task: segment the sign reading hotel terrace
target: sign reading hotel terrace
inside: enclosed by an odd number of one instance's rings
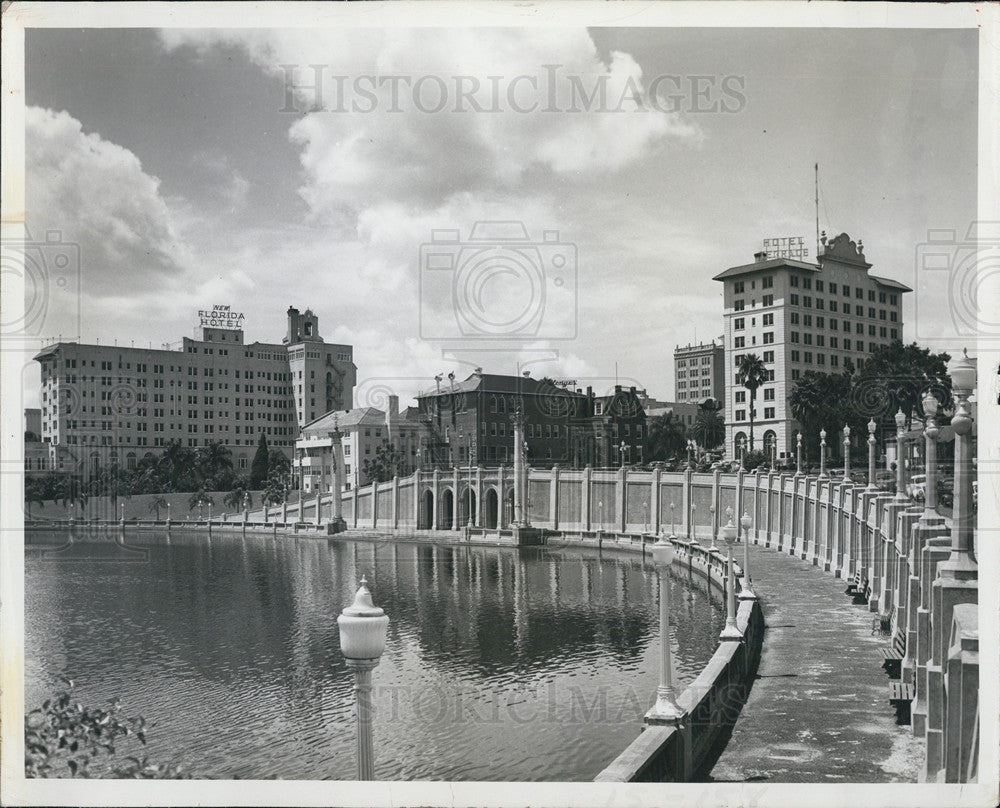
[[[768,259],[785,258],[803,259],[808,258],[808,249],[804,242],[804,237],[779,237],[763,239],[763,249]]]
[[[205,327],[238,330],[243,328],[245,316],[242,312],[233,312],[230,305],[214,305],[211,310],[199,310],[200,326]]]

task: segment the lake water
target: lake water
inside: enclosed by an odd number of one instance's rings
[[[367,577],[375,601],[390,617],[386,652],[374,673],[376,776],[380,779],[550,781],[591,779],[637,736],[658,682],[658,578],[648,558],[586,549],[511,549],[253,536],[174,534],[128,534],[125,543],[140,550],[122,550],[108,537],[87,536],[63,550],[41,552],[41,543],[62,544],[64,536],[32,534],[25,561],[26,708],[36,707],[57,688],[59,674],[75,679],[79,700],[93,704],[117,697],[127,715],[143,715],[151,724],[146,752],[152,762],[180,764],[194,777],[352,779],[356,774],[352,679],[340,653],[336,615],[351,602],[362,575]],[[724,619],[722,604],[700,578],[690,582],[671,574],[672,641],[677,677],[684,687],[713,654]]]

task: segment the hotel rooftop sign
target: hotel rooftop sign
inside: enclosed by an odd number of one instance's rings
[[[804,241],[804,237],[778,237],[776,238],[768,238],[763,240],[763,249],[769,259],[785,258],[798,259],[807,259],[809,250]]]
[[[230,305],[214,305],[211,310],[199,310],[200,325],[204,327],[237,330],[243,329],[245,316],[242,312],[232,311]]]

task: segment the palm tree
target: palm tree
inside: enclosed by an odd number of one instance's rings
[[[184,447],[179,441],[174,440],[169,442],[157,461],[157,467],[165,481],[171,490],[178,491],[186,489],[190,490],[194,483],[197,456],[194,450],[188,447]]]
[[[232,470],[232,451],[220,442],[212,442],[197,450],[197,465],[203,481],[211,483],[220,475]]]
[[[763,361],[754,353],[741,355],[738,360],[737,375],[737,384],[741,385],[749,391],[749,409],[750,421],[749,436],[750,452],[754,447],[754,429],[756,392],[759,388],[768,378],[768,373]]]
[[[188,502],[190,511],[196,508],[202,509],[204,505],[214,505],[214,499],[206,492],[203,487],[191,495]]]
[[[225,495],[223,502],[224,505],[237,511],[243,507],[245,498],[248,504],[252,501],[247,489],[243,487],[236,487]]]
[[[149,512],[155,512],[155,518],[158,522],[160,518],[160,510],[166,508],[168,503],[165,497],[157,495],[149,505]]]
[[[692,434],[699,444],[708,449],[713,449],[725,440],[725,423],[720,411],[714,407],[701,407],[692,428]]]
[[[673,411],[649,418],[647,422],[647,456],[651,461],[665,460],[670,456],[684,451],[686,443],[686,429]]]

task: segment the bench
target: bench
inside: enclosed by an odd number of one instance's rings
[[[862,603],[867,601],[870,590],[869,584],[864,571],[860,570],[854,574],[853,578],[846,588],[845,593],[852,596],[855,603]]]
[[[877,634],[886,636],[891,633],[892,625],[892,618],[891,611],[885,611],[887,612],[877,613],[872,617],[871,634]]]
[[[897,630],[892,643],[889,647],[880,649],[883,660],[883,666],[893,679],[898,679],[900,674],[901,662],[905,655],[906,651],[906,642],[905,635],[902,630]]]
[[[911,720],[911,705],[915,695],[915,690],[913,684],[903,682],[899,680],[890,681],[889,702],[896,711],[897,717],[897,722],[901,724],[909,724]]]

